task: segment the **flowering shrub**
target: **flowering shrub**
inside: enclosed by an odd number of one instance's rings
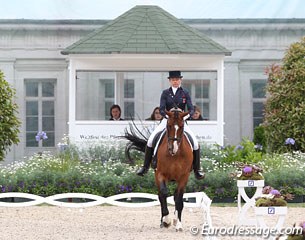
[[[262,195],[258,198],[256,200],[255,206],[259,207],[276,206],[287,206],[287,202],[286,199],[292,199],[293,197],[294,196],[288,193],[283,195],[280,191],[269,186],[265,186],[262,191]]]
[[[120,140],[104,141],[87,143],[81,146],[72,145],[68,140],[61,143],[69,145],[65,150],[53,155],[45,151],[41,155],[37,154],[24,161],[19,162],[0,168],[0,192],[23,192],[41,195],[51,195],[68,192],[79,192],[90,193],[106,197],[120,193],[127,192],[143,192],[157,194],[157,188],[155,187],[154,176],[152,169],[145,177],[139,177],[135,173],[139,165],[143,163],[143,157],[139,154],[136,166],[131,164],[125,160],[125,146],[126,142]],[[202,148],[201,165],[206,173],[206,177],[204,181],[197,181],[191,172],[189,181],[186,187],[186,192],[191,192],[204,191],[211,199],[215,197],[221,198],[237,196],[237,189],[236,182],[230,177],[230,173],[236,169],[236,162],[227,161],[227,150],[217,146],[209,147],[203,144]],[[299,179],[305,179],[305,154],[299,152],[292,154],[275,154],[271,155],[267,154],[262,156],[262,160],[255,164],[255,166],[262,166],[264,173],[265,183],[273,186],[278,189],[287,188],[287,192],[292,192],[300,195],[305,194],[305,183]],[[170,195],[174,194],[175,185],[171,183],[168,186]],[[250,164],[240,163],[245,165],[253,167],[254,164]],[[249,167],[244,170],[249,173]],[[250,149],[248,153],[256,150]]]
[[[281,63],[282,64],[274,65],[267,69],[268,81],[266,88],[267,92],[267,100],[265,105],[264,124],[266,137],[268,146],[272,152],[285,152],[291,149],[292,146],[283,145],[283,143],[288,136],[294,138],[295,142],[293,146],[293,150],[305,151],[305,146],[304,131],[301,130],[304,128],[305,110],[304,98],[305,76],[305,63],[304,59],[305,51],[305,36],[298,42],[291,44],[284,57]]]

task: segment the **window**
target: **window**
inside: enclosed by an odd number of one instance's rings
[[[266,85],[266,80],[253,80],[251,81],[252,95],[253,117],[253,129],[257,126],[263,122],[263,118],[264,104],[266,100],[266,93],[265,89]]]
[[[134,79],[124,79],[124,113],[125,119],[129,119],[134,118],[135,114],[135,86]]]
[[[193,104],[199,107],[201,111],[204,120],[217,120],[217,95],[216,91],[217,91],[216,81],[217,77],[216,72],[199,72],[195,73],[185,73],[183,79],[182,85],[189,91]]]
[[[160,105],[160,98],[162,90],[169,87],[168,78],[168,72],[122,72],[100,71],[77,71],[76,86],[76,120],[108,120],[110,117],[110,109],[111,105],[116,104],[120,105],[122,112],[121,117],[127,120],[133,118],[142,120],[148,118],[155,107]],[[216,120],[217,106],[217,96],[216,92],[217,86],[217,73],[214,71],[208,71],[204,72],[183,72],[184,77],[182,83],[190,92],[193,103],[197,105],[201,108],[205,119]]]
[[[55,84],[56,80],[50,79],[25,79],[25,97],[26,119],[26,147],[55,147]],[[46,132],[48,139],[41,141],[37,142],[35,137],[40,130]]]

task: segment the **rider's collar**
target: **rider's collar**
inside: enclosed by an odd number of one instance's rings
[[[173,87],[171,87],[174,94],[175,95],[177,90],[182,86],[177,87],[179,88],[176,88],[172,86]]]

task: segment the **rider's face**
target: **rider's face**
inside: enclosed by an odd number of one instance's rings
[[[170,78],[169,80],[172,87],[177,88],[181,85],[181,78],[177,77],[173,78]]]

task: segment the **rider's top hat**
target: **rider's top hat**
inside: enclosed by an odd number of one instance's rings
[[[181,76],[181,72],[179,71],[169,71],[169,75],[168,78],[181,78],[184,76]]]

